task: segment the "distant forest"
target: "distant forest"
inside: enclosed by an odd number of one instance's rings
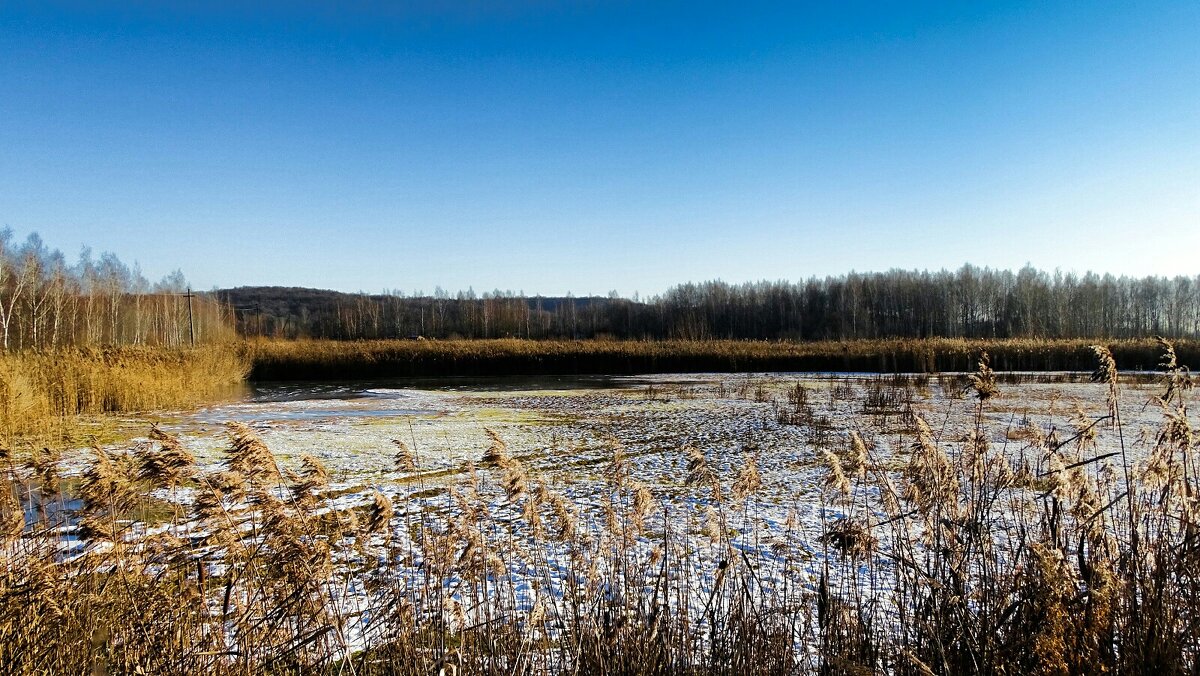
[[[214,292],[218,299],[232,308],[242,335],[344,339],[429,338],[495,338],[742,339],[803,340],[901,337],[1040,338],[1124,338],[1161,334],[1176,337],[1200,337],[1200,277],[1125,277],[1047,273],[1028,266],[1016,272],[965,265],[956,271],[856,273],[797,282],[775,281],[735,284],[718,281],[682,284],[644,302],[617,297],[529,297],[498,291],[478,295],[470,291],[454,295],[352,294],[301,288],[245,287]]]
[[[400,338],[542,338],[834,340],[862,338],[1129,338],[1158,334],[1179,338],[1200,338],[1200,277],[1143,278],[1047,273],[1028,266],[1016,272],[964,266],[956,271],[856,273],[797,282],[773,281],[733,284],[718,281],[682,284],[648,300],[607,297],[530,297],[504,292],[420,295],[347,293],[300,288],[246,287],[188,295],[188,284],[179,271],[154,284],[110,253],[94,256],[86,248],[73,263],[34,234],[20,242],[6,229],[0,231],[0,348],[4,351],[68,346],[131,345],[177,346],[230,339],[233,335],[354,340]]]

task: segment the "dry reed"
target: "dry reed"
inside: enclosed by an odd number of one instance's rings
[[[73,431],[73,422],[78,416],[139,411],[157,411],[190,407],[235,391],[248,373],[248,361],[227,346],[208,346],[194,349],[141,348],[129,347],[100,349],[76,348],[45,352],[20,352],[0,355],[0,440],[9,445],[20,441],[59,443]]]
[[[302,380],[343,379],[349,377],[544,374],[803,371],[910,372],[972,371],[981,352],[989,354],[991,368],[1006,371],[1081,371],[1093,368],[1092,341],[1068,339],[896,339],[790,342],[748,341],[655,341],[478,339],[474,340],[387,340],[361,341],[248,339],[241,348],[252,367],[252,378],[266,380]],[[1108,347],[1127,369],[1154,370],[1161,351],[1154,340],[1124,340],[1111,342]],[[1183,361],[1200,361],[1200,341],[1182,341],[1174,344]]]

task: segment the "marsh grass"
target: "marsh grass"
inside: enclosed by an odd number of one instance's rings
[[[57,444],[74,429],[77,416],[184,408],[202,403],[236,391],[248,372],[248,362],[229,346],[207,346],[193,349],[141,348],[75,348],[41,352],[17,352],[0,355],[0,440],[10,446],[23,442]]]
[[[704,501],[703,513],[682,512],[638,479],[619,442],[609,442],[597,523],[509,451],[501,435],[491,432],[485,465],[434,497],[447,507],[435,513],[373,491],[369,502],[335,505],[320,461],[307,457],[297,471],[282,467],[251,427],[231,424],[225,463],[206,469],[196,468],[178,440],[160,431],[128,453],[97,450],[78,490],[82,502],[65,525],[23,509],[32,484],[53,485],[53,458],[1,459],[9,490],[0,492],[0,672],[15,674],[177,673],[182,674],[726,674],[1193,673],[1200,656],[1200,554],[1196,443],[1188,408],[1193,382],[1174,345],[1162,342],[1157,406],[1163,415],[1143,461],[1130,458],[1120,407],[1118,363],[1109,348],[1095,347],[1095,398],[1106,403],[1103,416],[1051,412],[1054,424],[997,425],[987,413],[1004,392],[994,359],[978,358],[962,398],[946,401],[971,415],[970,433],[948,440],[918,412],[899,437],[905,453],[890,458],[868,433],[876,416],[859,412],[860,427],[822,449],[819,481],[828,516],[821,524],[817,575],[809,584],[765,583],[762,570],[803,566],[812,558],[791,541],[799,526],[792,516],[757,547],[730,534],[754,532],[757,494],[769,488],[751,438],[731,472],[695,445],[678,449],[686,489]],[[183,484],[196,491],[196,500],[167,527],[149,530],[132,515]],[[812,393],[799,385],[786,395],[796,424],[811,424]],[[509,510],[501,515],[480,490],[485,481],[501,489]],[[344,601],[352,580],[372,592],[366,609]],[[568,568],[557,593],[549,593],[549,570]],[[398,463],[409,468],[412,453],[399,443]],[[527,601],[516,593],[530,578],[537,581]],[[1100,438],[1115,440],[1117,452],[1099,453]],[[63,549],[71,536],[87,537],[81,548]],[[908,387],[888,380],[880,389]]]
[[[262,380],[305,380],[452,375],[627,374],[645,373],[811,371],[902,373],[962,372],[974,369],[974,356],[986,351],[997,371],[1091,371],[1093,359],[1091,341],[1020,339],[990,341],[934,338],[795,342],[740,341],[586,341],[497,339],[485,340],[420,340],[342,341],[320,340],[249,340],[243,348],[252,366],[251,378]],[[1108,343],[1116,358],[1131,370],[1153,370],[1158,362],[1158,345],[1152,340],[1127,340]],[[1176,344],[1182,362],[1195,362],[1200,355],[1196,340]]]

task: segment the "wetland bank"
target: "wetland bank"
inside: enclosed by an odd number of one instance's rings
[[[898,673],[959,672],[981,663],[1024,669],[1058,658],[1066,669],[1125,668],[1154,662],[1168,669],[1195,660],[1198,638],[1190,624],[1193,560],[1200,555],[1187,528],[1196,467],[1188,373],[1165,342],[1159,371],[1119,375],[1106,348],[1095,349],[1096,373],[993,372],[985,355],[972,372],[935,374],[781,373],[472,378],[256,383],[234,399],[158,418],[141,439],[9,465],[10,477],[32,497],[34,483],[77,486],[75,511],[28,511],[22,533],[9,530],[6,613],[22,621],[8,624],[1,661],[29,674],[46,667],[233,673],[428,673],[451,667],[465,673],[825,673],[865,669]],[[108,608],[100,639],[95,635],[98,608]]]

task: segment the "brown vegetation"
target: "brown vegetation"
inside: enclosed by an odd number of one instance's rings
[[[638,373],[808,371],[911,372],[970,371],[973,357],[983,351],[990,353],[992,366],[1000,371],[1091,370],[1094,359],[1090,345],[1096,341],[1019,339],[1003,340],[973,340],[936,338],[798,342],[737,341],[540,341],[509,339],[487,340],[387,340],[383,341],[281,340],[250,340],[244,345],[252,368],[251,377],[260,380],[307,380],[446,375],[574,374],[634,374]],[[1154,369],[1158,361],[1158,343],[1149,339],[1113,341],[1108,344],[1119,361],[1134,370]],[[1176,346],[1184,361],[1200,357],[1200,342],[1183,340]]]
[[[9,673],[404,674],[511,673],[724,674],[1191,673],[1200,655],[1200,559],[1197,443],[1187,409],[1193,381],[1173,345],[1161,345],[1162,385],[1154,402],[1164,416],[1143,463],[1127,457],[1113,354],[1099,346],[1096,392],[1108,411],[1096,420],[1078,414],[1013,435],[985,415],[1001,386],[986,362],[967,380],[975,396],[952,402],[973,411],[974,428],[962,439],[947,440],[916,414],[902,465],[883,463],[872,441],[855,433],[823,452],[825,501],[836,510],[824,524],[824,568],[813,586],[765,585],[760,575],[768,549],[785,568],[805,556],[791,544],[792,520],[762,549],[735,549],[729,533],[744,529],[762,480],[752,453],[737,476],[721,476],[698,447],[678,449],[690,489],[708,497],[706,513],[654,520],[664,507],[650,490],[636,482],[620,447],[614,444],[602,494],[603,525],[583,529],[571,503],[501,449],[486,479],[501,484],[532,542],[516,543],[515,529],[480,495],[474,470],[448,494],[455,508],[434,514],[374,492],[371,502],[337,508],[326,493],[327,473],[310,457],[299,474],[280,469],[266,446],[246,426],[231,425],[227,463],[206,471],[191,466],[178,441],[161,432],[129,455],[97,451],[80,489],[79,530],[41,514],[22,533],[20,509],[57,501],[45,462],[20,467],[6,457],[9,490],[0,492],[5,564],[0,571],[0,670]],[[197,491],[194,505],[177,526],[148,533],[128,516],[148,509],[152,489],[171,492],[182,480]],[[518,603],[513,570],[549,571],[551,549],[571,563],[561,596],[538,590],[529,604]],[[351,614],[339,600],[349,575],[365,582],[375,602]],[[79,555],[64,559],[60,549],[70,531],[92,538]],[[1121,453],[1096,455],[1099,434],[1114,435]],[[720,554],[700,570],[694,551],[703,545]],[[370,617],[360,644],[351,642],[352,627]],[[992,439],[1020,439],[1020,448],[998,447]],[[796,392],[789,403],[803,409],[808,395]]]
[[[160,347],[61,348],[54,350],[12,352],[0,355],[0,441],[12,445],[19,437],[49,443],[69,432],[73,417],[80,415],[184,408],[204,403],[229,392],[246,377],[261,380],[353,379],[445,375],[627,374],[664,372],[741,371],[845,371],[906,372],[961,371],[969,368],[971,355],[987,350],[997,370],[1090,370],[1093,355],[1088,342],[1027,340],[975,341],[953,339],[804,342],[728,341],[535,341],[519,340],[293,341],[261,339],[189,349]],[[1155,341],[1115,341],[1109,345],[1118,360],[1136,369],[1153,368],[1157,361]],[[1176,346],[1182,361],[1200,357],[1196,341],[1183,341]]]
[[[140,347],[104,348],[64,348],[59,350],[0,354],[0,441],[10,446],[20,437],[35,442],[56,443],[70,429],[73,418],[80,415],[175,409],[197,405],[234,391],[247,375],[248,365],[235,350],[220,345],[191,349],[169,349]]]

